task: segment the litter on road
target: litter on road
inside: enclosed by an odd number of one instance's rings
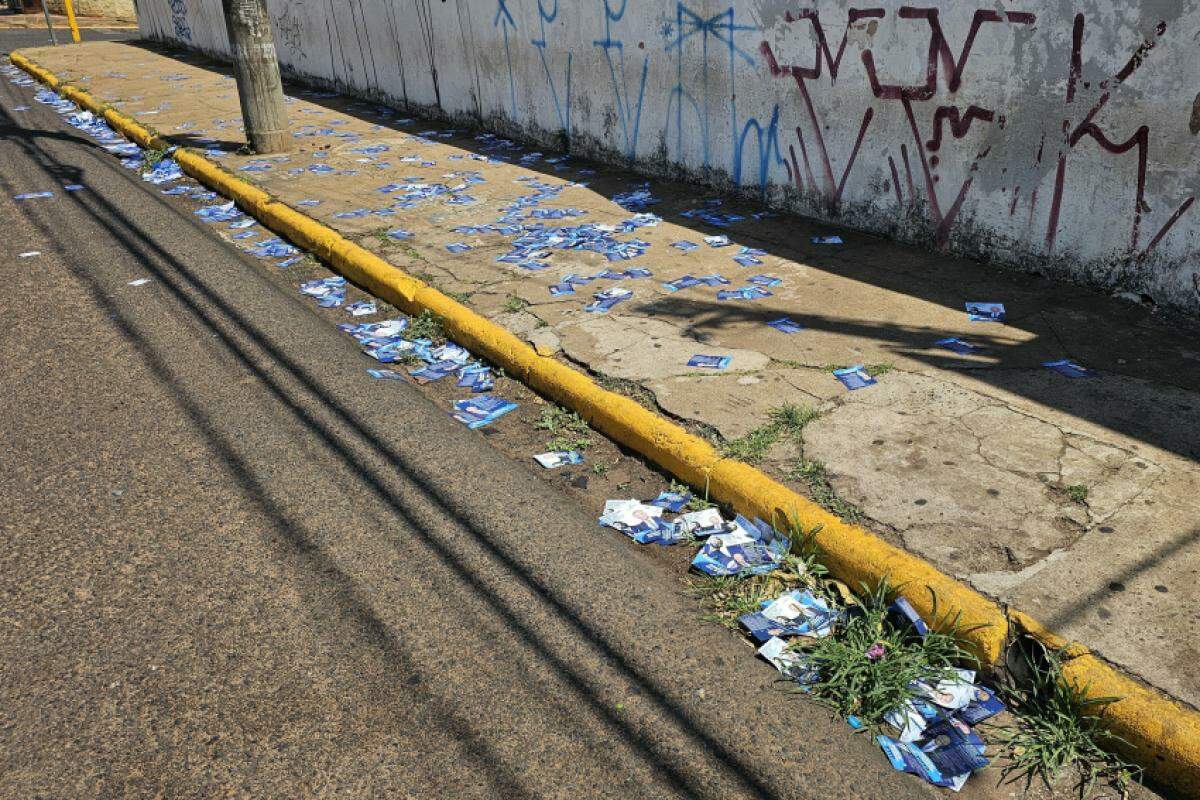
[[[455,411],[452,415],[455,419],[465,424],[468,428],[475,429],[485,426],[517,408],[517,404],[489,395],[482,395],[478,397],[459,401],[454,404]]]
[[[583,463],[584,459],[583,454],[573,451],[555,451],[534,455],[533,458],[543,467],[547,469],[553,469],[565,466],[576,465]]]

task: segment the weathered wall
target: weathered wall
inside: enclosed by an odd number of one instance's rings
[[[79,16],[88,17],[103,17],[131,21],[136,19],[134,0],[73,0],[72,4],[74,12]],[[64,0],[45,0],[45,5],[52,11],[56,13],[64,13]]]
[[[736,186],[803,213],[981,258],[1149,294],[1160,302],[1200,312],[1200,135],[1199,0],[1020,0],[906,5],[900,0],[736,0],[679,2],[622,0],[269,0],[281,59],[290,72],[396,104],[406,104],[538,139],[566,141],[578,153],[630,160],[649,172],[680,172],[724,188]],[[219,0],[138,0],[143,33],[213,52],[226,51]]]

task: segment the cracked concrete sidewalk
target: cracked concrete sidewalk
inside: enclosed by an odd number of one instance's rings
[[[522,165],[515,160],[530,153],[426,121],[402,121],[362,101],[292,88],[290,111],[299,149],[284,161],[226,154],[217,160],[286,201],[321,200],[305,211],[538,345],[640,396],[649,393],[662,411],[728,441],[766,430],[772,410],[788,402],[820,410],[798,438],[768,437],[761,466],[798,489],[861,519],[862,524],[1000,600],[1020,607],[1128,671],[1192,706],[1200,706],[1200,645],[1200,325],[1085,289],[907,247],[851,231],[840,231],[844,245],[813,245],[810,236],[835,232],[794,216],[751,217],[755,204],[726,198],[719,210],[748,217],[721,230],[679,214],[701,206],[709,195],[690,185],[655,180],[651,187],[662,223],[616,237],[650,242],[645,256],[612,265],[596,252],[552,251],[549,270],[530,272],[494,260],[511,249],[511,235],[454,233],[453,227],[492,224],[513,199],[531,192],[526,179],[564,187],[541,208],[578,208],[587,214],[544,224],[620,223],[633,215],[608,199],[643,180],[627,172],[545,155]],[[211,138],[229,152],[243,143],[235,88],[219,64],[130,44],[100,43],[27,52],[39,63],[184,145]],[[386,209],[393,201],[378,188],[397,181],[455,184],[469,171],[486,180],[468,188],[473,204],[447,205],[443,196],[385,216],[337,217],[342,211]],[[780,277],[772,297],[753,301],[719,301],[712,286],[667,292],[664,281],[719,272],[737,285],[758,272]],[[592,284],[553,298],[548,288],[566,274],[633,267],[650,268],[653,278]],[[767,253],[763,265],[745,268],[731,261],[738,247],[681,252],[670,244],[718,233]],[[879,383],[851,394],[829,372],[831,365],[875,364]],[[632,289],[634,297],[602,317],[582,311],[594,291],[614,285]],[[963,303],[972,300],[1003,301],[1009,311],[1006,325],[968,322]],[[1095,379],[1069,380],[1041,364],[1068,357],[1100,373]],[[732,355],[728,371],[699,375],[686,361],[698,353]],[[961,337],[985,348],[965,357],[934,346],[943,337]],[[806,329],[788,336],[764,324],[786,314]],[[397,227],[415,234],[401,243],[385,236]],[[453,255],[444,246],[460,240],[474,249]],[[310,164],[328,164],[337,174],[313,174]],[[390,148],[382,153],[353,152],[378,143]],[[252,161],[266,166],[259,171],[240,171]]]

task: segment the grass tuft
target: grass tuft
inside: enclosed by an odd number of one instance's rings
[[[403,335],[407,339],[430,339],[436,344],[440,344],[447,340],[441,319],[428,310],[423,310],[419,316],[412,318]]]
[[[733,458],[748,464],[755,465],[761,462],[770,448],[779,440],[780,436],[778,427],[772,423],[751,431],[743,436],[721,442],[718,450],[723,457]]]
[[[505,312],[514,313],[522,310],[530,305],[528,301],[520,297],[509,295],[506,299],[502,307]]]
[[[771,410],[770,417],[772,423],[778,427],[780,431],[794,439],[798,440],[806,426],[820,417],[823,412],[817,408],[789,403],[786,403]]]
[[[1075,684],[1064,677],[1062,670],[1062,650],[1052,651],[1031,640],[1026,640],[1020,682],[1010,677],[998,686],[999,692],[1013,713],[1015,728],[992,726],[1004,745],[1009,762],[1002,771],[1002,777],[1009,782],[1023,779],[1027,790],[1034,779],[1039,777],[1048,788],[1067,767],[1074,767],[1079,770],[1081,795],[1086,795],[1097,780],[1109,781],[1123,790],[1139,770],[1110,751],[1125,740],[1105,729],[1103,717],[1107,707],[1120,698],[1112,697],[1089,698],[1088,686]]]
[[[858,608],[829,636],[815,641],[804,650],[805,660],[819,671],[820,678],[808,687],[813,698],[834,709],[842,717],[855,715],[869,726],[881,726],[887,715],[918,695],[913,683],[920,681],[935,684],[940,680],[955,677],[955,665],[972,662],[972,658],[958,643],[959,630],[953,619],[921,638],[910,629],[893,627],[887,620],[887,609],[895,593],[885,580],[873,591],[865,589],[860,593]],[[867,653],[874,645],[882,646],[884,655],[876,659],[868,658]]]

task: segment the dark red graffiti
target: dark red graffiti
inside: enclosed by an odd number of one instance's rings
[[[884,84],[879,80],[874,61],[873,53],[869,47],[862,52],[862,59],[872,91],[877,98],[891,100],[927,101],[936,94],[938,86],[938,66],[939,60],[946,75],[948,91],[955,92],[961,87],[962,79],[978,31],[985,22],[1008,22],[1012,24],[1032,24],[1037,20],[1034,14],[1023,12],[999,12],[988,10],[979,10],[974,13],[968,35],[956,59],[940,26],[939,11],[934,8],[915,8],[905,6],[897,14],[904,19],[925,19],[930,28],[930,35],[926,61],[924,84],[909,86],[898,84]]]
[[[960,212],[967,193],[972,184],[980,161],[988,155],[990,148],[986,148],[977,155],[967,170],[968,174],[949,209],[943,214],[935,187],[936,179],[921,144],[922,138],[919,131],[911,102],[907,99],[902,99],[902,104],[905,111],[919,156],[924,175],[931,213],[935,224],[935,241],[938,246],[943,246],[948,242],[950,230],[956,217]]]
[[[1069,119],[1064,119],[1065,149],[1059,155],[1045,241],[1046,250],[1053,250],[1058,232],[1062,198],[1065,187],[1067,154],[1084,138],[1089,138],[1111,155],[1120,155],[1137,148],[1137,168],[1130,250],[1136,251],[1139,244],[1143,213],[1148,210],[1145,199],[1150,127],[1142,124],[1129,138],[1122,142],[1111,139],[1094,120],[1111,98],[1111,85],[1123,83],[1140,67],[1157,43],[1157,39],[1146,39],[1137,49],[1122,68],[1109,79],[1102,80],[1099,85],[1100,95],[1079,124],[1072,127]],[[1066,98],[1068,106],[1074,102],[1082,76],[1082,52],[1085,29],[1085,16],[1081,12],[1074,19]],[[1154,238],[1147,251],[1157,244],[1179,217],[1172,217]],[[1156,27],[1156,36],[1162,37],[1166,30],[1165,22],[1160,21]],[[1190,204],[1185,202],[1181,212],[1185,213]]]
[[[875,112],[869,106],[863,115],[855,145],[839,180],[835,180],[832,164],[819,120],[806,85],[806,80],[821,75],[821,57],[819,53],[813,70],[778,64],[771,51],[769,43],[764,42],[759,46],[773,76],[789,75],[793,77],[804,101],[812,127],[813,134],[823,176],[823,194],[830,207],[836,206],[840,201],[849,176]],[[811,189],[816,190],[817,185],[803,130],[799,125],[795,129],[808,182]],[[844,48],[844,41],[835,59],[829,52],[827,46],[823,46],[831,76],[835,76]],[[851,15],[858,14],[857,18],[875,16],[875,10],[861,11],[854,10]],[[811,19],[820,37],[824,38],[814,12],[812,16],[801,17]],[[789,169],[793,174],[793,179],[799,189],[799,169]],[[789,12],[787,22],[796,21]]]
[[[856,160],[864,138],[874,116],[874,109],[869,107],[863,115],[856,141],[839,180],[835,182],[830,156],[822,132],[822,126],[818,120],[806,87],[801,83],[801,89],[810,117],[821,162],[824,180],[824,188],[823,193],[828,204],[833,207],[839,203],[845,188],[850,173]],[[805,164],[805,169],[812,187],[816,188],[802,127],[797,126],[795,130],[801,149],[801,154]]]
[[[856,23],[864,19],[883,19],[886,12],[878,7],[871,9],[849,9],[848,18],[836,56],[831,53],[824,30],[819,19],[819,12],[815,9],[803,9],[794,16],[790,10],[785,13],[785,22],[790,24],[807,19],[810,23],[817,38],[817,47],[814,59],[814,64],[811,68],[794,65],[782,65],[778,64],[768,43],[763,42],[761,50],[773,75],[789,74],[798,79],[819,79],[822,74],[822,57],[829,70],[831,81],[835,83],[847,42],[849,29]]]
[[[994,121],[994,112],[971,104],[967,109],[965,113],[960,115],[959,109],[955,106],[942,106],[935,110],[933,122],[933,135],[926,145],[929,150],[936,151],[940,149],[942,138],[942,132],[943,122],[948,123],[954,138],[959,139],[963,138],[969,130],[972,122],[977,119],[989,122]]]
[[[1149,254],[1176,223],[1192,206],[1196,200],[1195,195],[1185,200],[1176,210],[1160,230],[1152,239],[1144,251],[1138,257],[1139,261],[1145,259]]]
[[[892,177],[892,184],[894,188],[898,205],[903,205],[903,198],[901,191],[898,174],[894,159],[889,154],[888,161]]]

